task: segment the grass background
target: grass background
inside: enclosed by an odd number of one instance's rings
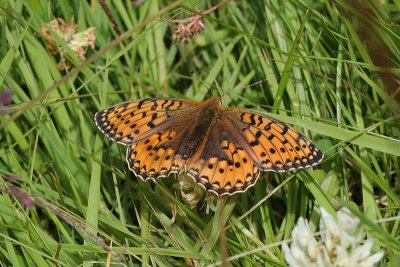
[[[97,1],[5,1],[1,2],[0,90],[10,89],[12,96],[11,113],[0,115],[0,171],[2,193],[0,197],[0,262],[5,266],[88,266],[99,265],[122,266],[205,266],[216,263],[226,256],[232,266],[286,266],[279,242],[290,239],[292,228],[300,216],[309,219],[312,227],[318,226],[320,205],[333,214],[341,206],[350,207],[359,216],[368,234],[376,240],[374,249],[386,251],[380,266],[400,266],[399,217],[400,132],[399,125],[400,2],[396,1],[324,1],[299,0],[231,1],[204,18],[205,30],[196,38],[190,39],[187,43],[170,41],[176,26],[167,19],[185,19],[193,10],[204,11],[219,3],[215,1],[144,1],[137,8],[129,1],[106,1],[121,32],[130,31],[121,37],[116,34],[104,11]],[[256,186],[242,194],[230,197],[224,206],[218,199],[215,211],[207,212],[204,203],[190,211],[173,186],[175,177],[144,183],[129,172],[125,160],[125,147],[112,142],[97,130],[93,120],[94,113],[108,106],[131,99],[166,96],[202,100],[212,95],[222,96],[223,106],[246,107],[275,117],[298,128],[318,144],[325,154],[325,161],[313,169],[287,174],[263,173]],[[87,49],[87,61],[81,62],[60,39],[58,45],[66,51],[74,67],[61,71],[56,67],[59,58],[48,52],[40,28],[57,17],[70,21],[74,18],[79,31],[95,26],[95,49]],[[20,175],[18,187],[36,199],[34,208],[26,208],[11,191],[10,175]]]

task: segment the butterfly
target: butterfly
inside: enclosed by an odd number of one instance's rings
[[[128,146],[126,158],[129,168],[137,176],[144,180],[155,179],[184,171],[206,190],[220,196],[233,194],[245,191],[256,183],[261,171],[284,172],[308,167],[318,164],[323,158],[323,154],[316,145],[299,132],[285,124],[272,118],[246,109],[221,107],[220,98],[212,97],[200,103],[192,100],[169,98],[151,98],[121,103],[96,113],[95,122],[98,128],[107,136],[114,141]]]

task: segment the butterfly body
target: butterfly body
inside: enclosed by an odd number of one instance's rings
[[[184,139],[177,150],[177,154],[182,156],[185,160],[191,158],[201,145],[203,141],[207,139],[207,135],[210,133],[210,129],[218,118],[219,108],[220,110],[221,105],[218,98],[210,98],[210,99],[200,104],[192,109],[187,111],[188,116],[187,117],[191,119],[186,122],[185,129],[179,134],[182,134]],[[178,127],[177,131],[183,127]]]
[[[207,190],[214,192],[218,195],[233,194],[239,192],[243,192],[256,183],[260,170],[281,172],[308,167],[316,164],[322,160],[323,154],[315,145],[300,133],[283,123],[275,120],[267,116],[244,109],[222,107],[219,98],[213,97],[201,103],[189,100],[168,98],[146,99],[122,103],[99,112],[95,115],[95,121],[100,130],[114,141],[128,145],[127,160],[129,168],[138,176],[145,180],[167,176],[172,173],[184,171]]]

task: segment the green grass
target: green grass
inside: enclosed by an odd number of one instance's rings
[[[376,240],[374,250],[383,250],[385,254],[380,266],[398,266],[400,259],[399,221],[400,131],[399,77],[400,71],[400,5],[398,1],[363,2],[375,17],[369,17],[347,1],[268,1],[231,1],[204,18],[205,30],[186,43],[170,41],[176,25],[166,20],[186,18],[191,10],[205,11],[218,3],[214,1],[145,1],[137,8],[128,1],[107,1],[122,35],[117,36],[98,1],[5,1],[0,4],[0,91],[8,87],[12,95],[12,104],[0,108],[9,108],[12,112],[0,116],[0,177],[2,181],[0,199],[0,262],[5,266],[92,266],[99,265],[120,266],[117,262],[132,266],[168,266],[207,265],[221,262],[225,250],[232,266],[286,266],[279,242],[291,239],[291,231],[300,216],[309,219],[314,227],[318,222],[320,205],[333,214],[340,206],[347,206],[359,217],[366,232]],[[216,210],[207,212],[205,203],[201,202],[192,210],[187,207],[174,186],[174,176],[154,182],[142,182],[129,171],[124,158],[126,148],[107,139],[95,126],[93,116],[99,110],[126,100],[169,96],[201,101],[212,95],[221,96],[223,105],[249,108],[293,125],[317,143],[326,155],[323,163],[312,169],[287,174],[263,173],[257,184],[246,192],[214,203]],[[57,17],[70,21],[73,16],[80,32],[95,26],[95,49],[88,49],[85,61],[80,60],[59,37],[57,47],[65,52],[74,67],[62,71],[57,68],[59,57],[49,53],[41,33],[41,27]],[[19,187],[36,199],[34,208],[27,208],[10,190],[13,185],[5,178],[10,175],[20,175]]]

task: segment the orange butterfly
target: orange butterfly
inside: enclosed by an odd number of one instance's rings
[[[228,195],[245,191],[256,183],[261,170],[268,171],[283,172],[308,167],[319,163],[323,158],[323,154],[317,147],[302,134],[285,124],[265,115],[258,114],[246,109],[221,107],[219,98],[213,97],[201,103],[190,100],[167,98],[152,98],[122,103],[96,113],[95,120],[97,127],[112,140],[128,146],[127,155],[127,162],[130,170],[144,180],[157,178],[184,171],[207,190],[219,195]]]

